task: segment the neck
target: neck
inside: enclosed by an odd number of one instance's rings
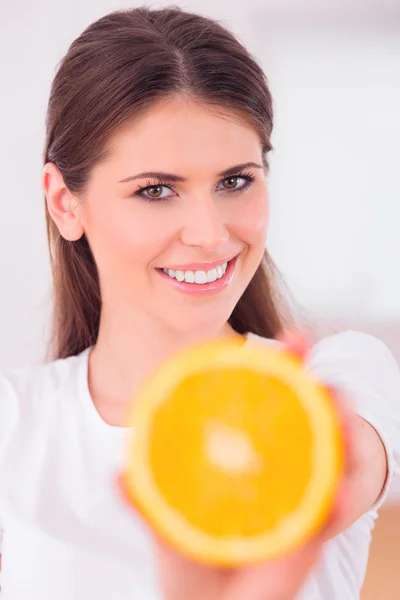
[[[113,311],[111,315],[103,306],[97,343],[91,353],[89,360],[89,385],[93,401],[100,413],[108,412],[107,421],[120,421],[118,417],[114,418],[111,413],[119,414],[124,411],[145,379],[162,361],[191,344],[213,337],[227,338],[239,336],[228,323],[218,329],[193,333],[185,333],[171,330],[160,324],[141,315],[124,314],[124,312]]]

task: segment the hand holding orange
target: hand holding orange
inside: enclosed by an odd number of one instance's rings
[[[340,417],[329,390],[305,368],[301,359],[301,347],[292,351],[286,347],[270,346],[249,341],[219,340],[193,347],[165,362],[146,383],[133,405],[130,422],[133,429],[122,477],[125,492],[156,532],[174,548],[197,561],[212,565],[235,566],[256,563],[291,552],[312,538],[330,516],[343,472],[344,446]]]

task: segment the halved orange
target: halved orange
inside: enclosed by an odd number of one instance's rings
[[[283,347],[263,344],[249,340],[244,344],[231,340],[215,340],[191,348],[166,361],[146,383],[133,403],[130,424],[133,428],[122,476],[126,494],[156,532],[182,553],[208,564],[231,566],[252,563],[278,556],[295,548],[312,536],[328,519],[343,468],[343,442],[339,417],[329,392],[297,358]]]

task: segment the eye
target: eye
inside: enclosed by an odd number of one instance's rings
[[[230,193],[243,191],[251,185],[255,178],[250,172],[245,174],[232,175],[221,180],[222,187],[217,188],[219,189],[225,190]]]
[[[222,183],[225,188],[230,189],[235,189],[237,186],[241,178],[240,178],[236,176],[232,176],[224,180],[223,181]]]
[[[166,187],[168,186],[161,185],[157,185],[155,186],[147,187],[142,191],[143,195],[148,195],[149,198],[154,199],[159,199],[164,197],[163,192],[163,190],[171,189]]]
[[[173,186],[168,184],[162,183],[159,183],[151,185],[149,184],[144,187],[138,189],[135,193],[135,195],[139,196],[149,201],[162,201],[167,199],[172,196],[169,192],[174,191]]]

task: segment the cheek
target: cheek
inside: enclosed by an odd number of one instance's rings
[[[132,269],[136,266],[145,266],[155,259],[168,243],[168,238],[162,220],[156,219],[148,208],[135,205],[128,200],[124,201],[116,200],[111,210],[98,202],[94,210],[87,210],[85,227],[90,244],[100,271],[120,271],[128,267]]]
[[[236,235],[240,237],[242,241],[246,242],[250,246],[265,245],[266,238],[269,222],[269,206],[268,195],[264,189],[261,194],[253,194],[251,198],[247,198],[241,207],[236,211],[235,218],[236,228]]]

